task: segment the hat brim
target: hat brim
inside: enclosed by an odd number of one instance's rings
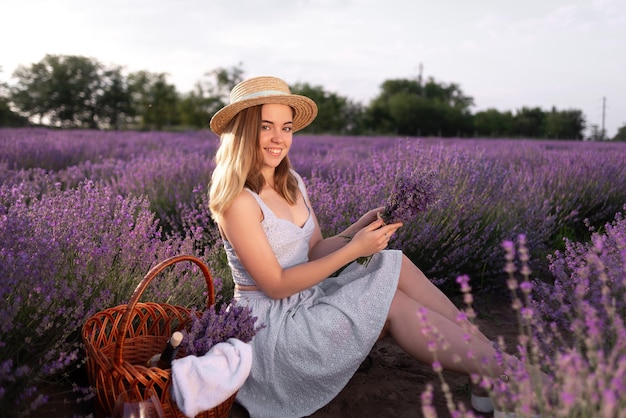
[[[230,104],[221,109],[211,118],[210,125],[211,130],[218,135],[221,135],[226,127],[235,116],[236,114],[245,109],[253,106],[265,104],[282,104],[290,106],[294,109],[293,127],[293,132],[303,129],[311,123],[317,115],[318,109],[314,101],[304,96],[292,94],[286,94],[282,95],[268,95],[255,97]]]

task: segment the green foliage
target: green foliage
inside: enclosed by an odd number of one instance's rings
[[[229,101],[230,90],[245,78],[242,63],[229,68],[220,67],[205,73],[190,92],[181,94],[167,80],[167,74],[139,71],[125,76],[119,66],[107,68],[95,59],[78,56],[46,55],[42,61],[28,66],[20,66],[12,75],[19,81],[11,88],[6,100],[0,95],[0,126],[20,126],[27,121],[18,115],[24,115],[31,122],[61,127],[78,128],[159,130],[206,129],[212,116]],[[582,111],[574,109],[545,111],[537,107],[523,107],[515,112],[490,109],[472,114],[473,98],[465,94],[457,83],[445,83],[419,77],[415,79],[388,79],[381,84],[379,94],[366,106],[318,86],[302,83],[291,86],[292,92],[310,97],[318,104],[318,119],[303,132],[313,134],[370,135],[392,134],[408,136],[530,138],[557,139],[582,139],[586,124]],[[591,126],[591,139],[606,139],[597,127]]]
[[[8,101],[4,98],[0,96],[0,127],[25,127],[29,124],[27,119],[19,115],[11,110]]]
[[[101,94],[98,98],[98,120],[100,123],[100,127],[105,126],[117,130],[125,127],[136,114],[136,110],[133,106],[127,79],[122,75],[120,66],[104,71],[102,80],[103,90]]]
[[[310,98],[315,101],[318,107],[318,115],[314,123],[305,129],[304,132],[311,133],[359,134],[361,124],[360,118],[361,110],[360,105],[353,103],[349,99],[342,97],[335,93],[325,91],[322,86],[313,86],[307,83],[299,83],[289,87],[293,94],[299,94]]]
[[[617,141],[626,142],[626,124],[623,125],[623,126],[619,128],[617,133],[616,134],[613,138],[613,141]]]
[[[12,100],[20,110],[29,116],[38,116],[40,121],[47,117],[53,125],[64,127],[78,127],[97,128],[97,97],[102,90],[102,76],[103,66],[95,59],[77,56],[47,55],[41,62],[33,64],[29,67],[20,66],[13,75],[18,79],[18,83],[12,90]]]
[[[565,139],[582,139],[586,124],[582,111],[573,109],[560,111],[553,107],[549,113],[537,107],[533,108],[523,107],[514,114],[510,111],[502,112],[492,108],[478,112],[474,116],[475,135],[482,137],[503,138],[521,137],[526,138]]]
[[[538,107],[533,108],[523,107],[517,113],[514,119],[514,131],[520,136],[527,138],[540,138],[543,130],[542,128],[545,120],[545,113]]]
[[[137,112],[140,116],[139,127],[142,129],[152,129],[161,130],[165,127],[179,124],[179,116],[177,110],[178,102],[179,98],[174,85],[168,84],[166,79],[167,75],[163,73],[156,74],[145,71],[139,71],[129,75],[128,80],[130,93]]]
[[[490,137],[501,138],[513,136],[513,123],[514,117],[511,111],[501,112],[493,108],[491,108],[484,111],[477,112],[474,117],[474,124],[476,135],[483,137]]]
[[[27,119],[19,115],[11,110],[10,105],[8,98],[8,87],[6,83],[0,81],[0,127],[23,127],[28,125]],[[0,67],[0,72],[2,72],[2,67]]]
[[[413,80],[405,79],[387,80],[381,86],[382,93],[373,100],[367,112],[367,119],[370,127],[376,127],[375,132],[380,133],[394,133],[402,135],[419,136],[460,136],[461,132],[469,133],[471,129],[471,115],[468,108],[474,103],[471,97],[465,96],[457,84],[438,83],[432,77],[424,84],[421,79]]]
[[[183,126],[188,126],[201,129],[207,127],[212,116],[221,108],[229,102],[229,94],[231,89],[237,84],[243,80],[243,69],[241,63],[239,65],[229,69],[225,68],[218,68],[205,74],[201,80],[195,83],[193,91],[183,96],[179,103],[179,112]]]
[[[219,98],[226,102],[229,100],[230,92],[234,86],[243,81],[243,75],[244,71],[241,62],[237,66],[230,68],[219,67],[204,75],[209,78],[209,81],[214,80],[209,90],[210,94]]]
[[[545,136],[549,138],[560,139],[580,139],[584,138],[582,134],[585,128],[585,122],[583,114],[580,110],[573,110],[557,111],[554,106],[551,111],[546,114],[545,123]]]

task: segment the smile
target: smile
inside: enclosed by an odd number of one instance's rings
[[[282,149],[280,148],[265,148],[266,151],[271,154],[275,156],[280,156],[282,152]]]

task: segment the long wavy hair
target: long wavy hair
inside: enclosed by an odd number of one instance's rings
[[[213,218],[218,224],[224,213],[238,194],[246,187],[258,194],[266,183],[261,171],[263,164],[263,156],[258,141],[261,123],[261,104],[242,110],[234,117],[220,137],[220,145],[215,156],[215,168],[212,174],[209,190],[209,208]],[[275,169],[275,190],[291,205],[295,204],[299,195],[298,181],[292,170],[292,165],[287,155]]]

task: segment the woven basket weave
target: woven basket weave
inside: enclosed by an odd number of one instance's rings
[[[98,417],[107,417],[111,415],[117,398],[121,392],[131,390],[140,395],[147,389],[153,389],[159,398],[166,417],[185,418],[184,414],[179,410],[170,394],[171,378],[171,369],[149,368],[145,366],[150,357],[161,352],[172,333],[188,326],[191,321],[190,310],[179,306],[149,302],[143,303],[138,302],[143,292],[154,277],[166,268],[178,262],[191,261],[199,267],[204,275],[208,290],[207,307],[213,305],[215,301],[213,282],[209,271],[203,261],[193,256],[181,255],[166,259],[151,269],[135,289],[128,303],[104,310],[89,318],[81,330],[87,356],[87,368],[90,384],[96,389],[95,412]],[[228,417],[237,393],[213,409],[197,414],[197,418],[224,418]],[[178,356],[184,355],[182,349]]]

